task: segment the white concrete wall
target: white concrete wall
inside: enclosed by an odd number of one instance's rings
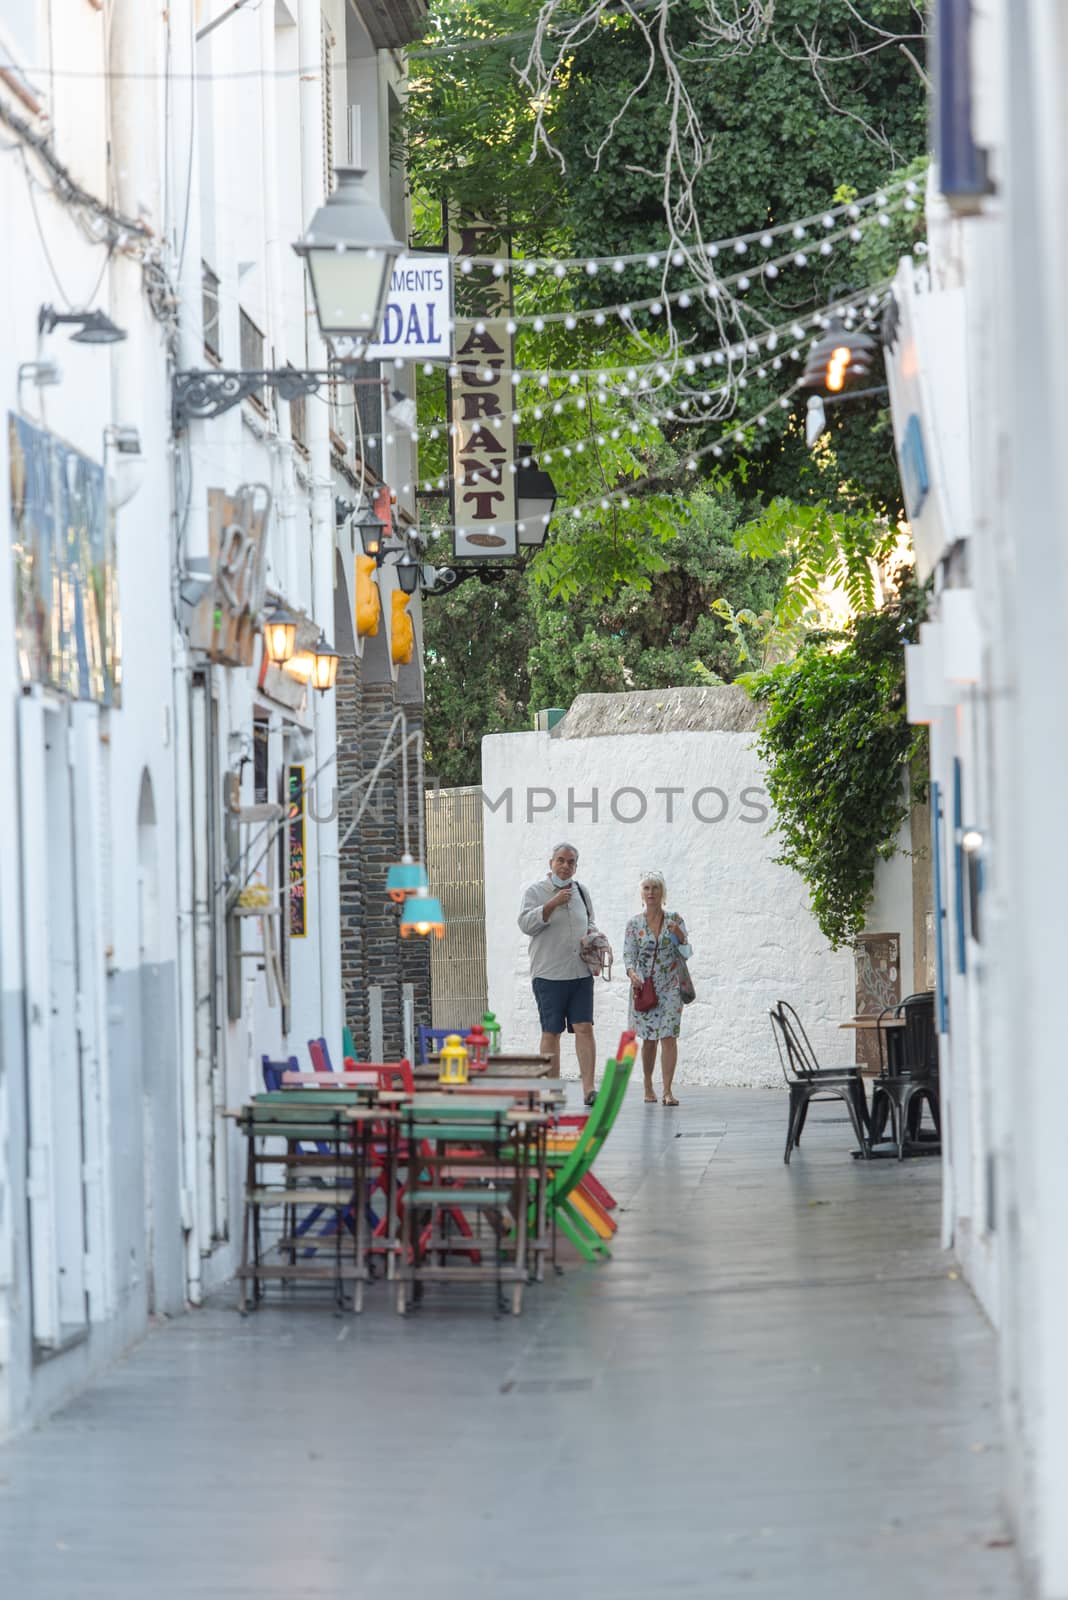
[[[0,837],[0,1434],[55,1405],[146,1328],[150,1273],[157,1309],[173,1311],[184,1305],[175,965],[179,916],[174,872],[174,733],[171,672],[171,472],[165,334],[144,296],[139,259],[120,250],[105,269],[106,252],[54,192],[46,167],[29,154],[29,182],[21,160],[10,150],[0,161],[0,212],[5,220],[5,246],[0,263],[0,485],[0,760],[11,778],[6,828]],[[122,708],[69,705],[53,690],[23,691],[13,644],[14,599],[6,412],[23,414],[99,463],[107,424],[138,427],[144,458],[138,492],[116,512],[116,548],[122,640]],[[47,949],[58,913],[40,887],[70,841],[46,837],[46,794],[19,795],[21,764],[18,717],[32,701],[55,730],[72,725],[70,777],[75,814],[81,1102],[56,1094],[46,1120],[25,1023],[26,945]],[[42,1362],[33,1342],[33,1263],[28,1226],[28,1148],[71,1149],[80,1141],[85,1161],[84,1189],[47,1185],[65,1213],[56,1226],[80,1225],[83,1198],[87,1245],[88,1324],[63,1332],[61,1352]],[[109,196],[104,78],[104,15],[84,6],[56,28],[51,57],[56,67],[55,152],[90,193]],[[128,147],[120,92],[113,107],[110,192],[129,213],[139,210],[157,235],[160,223],[153,94],[139,85],[126,92],[145,96],[138,149]],[[112,347],[74,343],[66,326],[38,339],[37,309],[47,303],[105,309],[128,337]],[[144,773],[151,781],[156,816],[154,883],[143,882],[138,854],[138,801]],[[17,386],[18,365],[43,357],[57,360],[63,377],[56,387]],[[151,39],[125,39],[115,67],[153,68]],[[38,6],[34,65],[50,59],[46,18]],[[170,1177],[166,1202],[153,1185],[156,1172]],[[32,109],[8,96],[5,103],[32,123]],[[155,1202],[155,1257],[150,1259],[149,1212]],[[143,1007],[150,994],[154,1011],[146,1034]],[[152,899],[151,934],[146,929],[146,888]]]
[[[669,908],[684,915],[694,952],[690,966],[699,998],[684,1013],[679,1060],[679,1082],[777,1086],[782,1080],[767,1012],[782,997],[796,1007],[821,1058],[830,1063],[853,1059],[850,1037],[837,1027],[853,1013],[853,961],[851,951],[832,952],[815,925],[798,875],[775,863],[763,778],[751,733],[679,732],[564,740],[545,733],[494,735],[482,742],[489,1005],[501,1020],[506,1048],[536,1047],[539,1029],[528,973],[527,940],[515,922],[524,885],[545,874],[552,845],[567,839],[580,849],[578,878],[590,892],[598,925],[612,941],[617,963],[611,984],[597,983],[598,1056],[604,1060],[627,1022],[628,987],[622,964],[624,925],[640,908],[640,874],[655,868],[667,878]],[[575,1074],[574,1058],[565,1044],[564,1073]]]

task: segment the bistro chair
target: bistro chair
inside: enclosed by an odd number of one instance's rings
[[[551,1224],[564,1234],[588,1263],[595,1263],[611,1255],[607,1241],[615,1230],[615,1224],[588,1186],[592,1165],[603,1147],[621,1108],[634,1063],[634,1054],[624,1054],[620,1060],[610,1060],[605,1064],[602,1081],[595,1103],[576,1140],[565,1149],[555,1148],[550,1139],[549,1154],[550,1174],[546,1197],[546,1215]],[[534,1231],[533,1215],[530,1228]]]
[[[849,1114],[861,1155],[866,1159],[870,1156],[867,1101],[859,1068],[855,1064],[829,1068],[821,1067],[796,1012],[787,1002],[780,1000],[769,1013],[780,1062],[789,1092],[789,1110],[784,1162],[789,1164],[793,1149],[799,1144],[810,1104],[814,1101],[840,1100]]]
[[[873,1143],[881,1139],[888,1115],[899,1160],[903,1159],[908,1141],[932,1154],[940,1151],[940,1121],[938,1047],[934,1016],[934,992],[912,994],[897,1005],[885,1008],[880,1015],[877,1030],[880,1058],[880,1074],[873,1084],[871,1115],[871,1138]],[[893,1030],[898,1036],[893,1049],[883,1020],[890,1016],[903,1017],[905,1027]],[[934,1136],[921,1137],[920,1124],[924,1102],[929,1106],[934,1129]]]
[[[292,1055],[285,1061],[274,1061],[264,1053],[261,1058],[261,1066],[265,1090],[269,1092],[280,1091],[283,1086],[283,1074],[287,1072],[299,1072],[299,1061],[296,1055]]]
[[[283,1221],[283,1234],[292,1242],[298,1239],[304,1240],[306,1247],[302,1252],[305,1257],[314,1256],[318,1247],[311,1244],[306,1238],[323,1216],[328,1216],[325,1224],[319,1228],[317,1237],[324,1240],[332,1236],[338,1231],[338,1214],[328,1215],[328,1207],[324,1205],[308,1211],[298,1220],[295,1212],[286,1211]],[[285,1061],[272,1060],[264,1053],[260,1059],[265,1090],[269,1093],[281,1092],[287,1087],[286,1079],[301,1078],[298,1056],[292,1055]],[[291,1143],[291,1154],[308,1153],[328,1154],[331,1146],[322,1140],[310,1146],[305,1141]],[[343,1217],[344,1225],[351,1230],[353,1226],[351,1215],[347,1214]],[[325,1073],[331,1070],[316,1064],[313,1052],[317,1073]],[[375,1219],[372,1212],[368,1218],[373,1227]],[[309,1041],[317,1046],[325,1041]]]

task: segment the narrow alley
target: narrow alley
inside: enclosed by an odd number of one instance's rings
[[[643,1600],[659,1594],[794,1600],[861,1594],[873,1600],[1008,1600],[1022,1593],[999,1505],[1000,1459],[993,1336],[966,1285],[938,1245],[940,1163],[851,1160],[849,1125],[829,1106],[816,1108],[791,1167],[782,1165],[785,1097],[768,1091],[682,1088],[678,1111],[644,1105],[633,1090],[598,1169],[623,1208],[613,1262],[594,1270],[567,1258],[563,1273],[530,1292],[523,1317],[494,1319],[488,1299],[456,1289],[430,1291],[425,1311],[400,1320],[382,1288],[372,1289],[364,1316],[337,1318],[327,1303],[269,1304],[242,1323],[229,1296],[160,1328],[59,1415],[0,1450],[0,1533],[6,1593],[21,1600],[187,1600],[187,1596],[314,1600],[387,1591],[398,1600],[434,1593],[438,1600],[523,1600],[568,1591],[598,1600]]]

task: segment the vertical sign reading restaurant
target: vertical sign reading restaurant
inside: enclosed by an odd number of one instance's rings
[[[288,770],[288,897],[289,937],[294,938],[306,937],[307,929],[306,870],[306,843],[304,777],[304,765],[289,765]]]
[[[450,371],[451,470],[454,557],[488,561],[519,554],[516,518],[514,402],[512,381],[513,337],[507,326],[512,307],[509,276],[494,278],[492,266],[480,264],[468,274],[455,274],[455,355]],[[463,217],[449,227],[449,251],[463,257],[505,255],[499,226],[485,219]]]

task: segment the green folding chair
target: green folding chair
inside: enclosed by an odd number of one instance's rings
[[[574,1147],[549,1176],[545,1214],[575,1246],[586,1260],[592,1263],[611,1258],[610,1248],[571,1201],[572,1193],[588,1173],[604,1145],[622,1106],[634,1063],[632,1057],[621,1062],[610,1059],[605,1065],[603,1079],[595,1103]]]

